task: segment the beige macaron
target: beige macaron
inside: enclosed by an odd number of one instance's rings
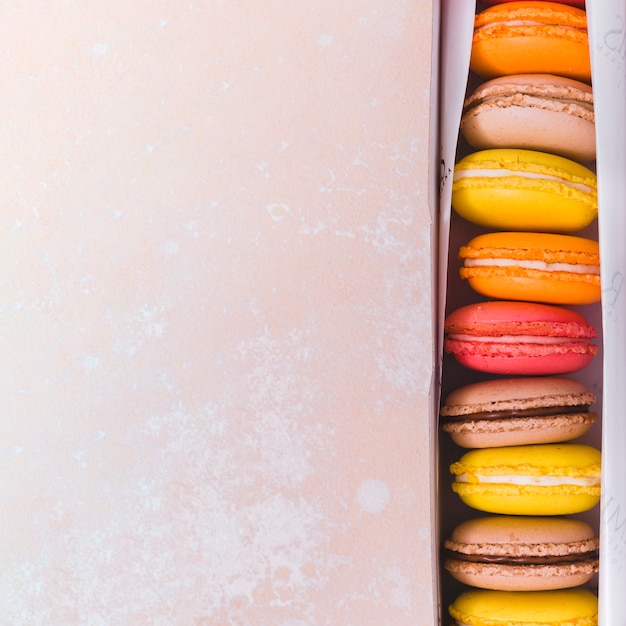
[[[599,540],[591,526],[579,519],[566,517],[536,517],[495,515],[468,520],[456,527],[449,539],[445,541],[444,568],[456,579],[466,584],[481,588],[508,591],[530,591],[569,588],[585,584],[598,572]]]
[[[596,396],[579,381],[562,377],[542,376],[494,379],[463,386],[449,394],[440,410],[440,421],[442,430],[448,433],[457,445],[467,448],[483,448],[505,446],[563,442],[578,438],[586,434],[599,416],[589,408],[596,402]]]
[[[596,153],[593,95],[591,87],[584,83],[563,77],[543,74],[526,74],[500,77],[481,84],[465,102],[461,126],[461,131],[468,142],[477,149],[500,148],[521,148],[556,154],[583,163],[593,161]]]

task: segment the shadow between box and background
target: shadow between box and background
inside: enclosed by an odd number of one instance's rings
[[[460,498],[451,490],[452,480],[449,470],[450,464],[458,460],[468,450],[454,444],[448,434],[438,429],[438,466],[439,508],[438,512],[440,544],[439,549],[439,586],[442,623],[448,623],[448,607],[459,594],[473,588],[455,581],[443,568],[442,548],[443,542],[449,536],[456,525],[467,519],[490,514],[472,509],[461,502]],[[476,236],[493,230],[470,223],[451,210],[445,312],[446,316],[462,305],[489,300],[476,292],[458,275],[461,264],[458,259],[458,249]],[[593,409],[600,417],[586,435],[574,441],[600,448],[602,435],[602,367],[603,359],[602,336],[602,313],[600,303],[590,305],[566,307],[579,311],[598,330],[598,353],[591,365],[578,372],[562,375],[582,382],[598,397]],[[471,370],[459,364],[449,355],[444,354],[441,378],[441,402],[456,388],[471,383],[502,377]],[[596,506],[592,510],[572,516],[586,521],[598,532],[600,507]],[[468,154],[477,150],[471,147],[459,132],[455,163]],[[598,230],[597,219],[584,230],[571,234],[598,240]],[[466,95],[470,94],[484,80],[469,71]],[[597,593],[597,575],[585,586]],[[595,171],[595,163],[584,163],[586,167]]]

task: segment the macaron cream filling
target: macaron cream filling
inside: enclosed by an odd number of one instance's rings
[[[556,540],[536,543],[519,541],[495,541],[491,543],[469,543],[447,539],[444,543],[445,548],[453,558],[476,557],[475,561],[486,560],[491,556],[494,560],[505,558],[512,561],[517,558],[534,557],[538,559],[547,558],[563,559],[563,557],[579,557],[587,559],[591,556],[597,558],[599,547],[599,537],[593,537],[574,541],[560,542]]]
[[[463,413],[459,414],[453,413],[444,414],[442,409],[441,416],[443,426],[446,422],[463,421],[468,420],[472,422],[480,420],[497,420],[523,418],[553,418],[559,416],[574,416],[591,417],[591,412],[588,405],[580,406],[559,406],[539,407],[511,410],[505,410],[479,411],[472,413]]]
[[[487,178],[495,178],[512,177],[552,181],[578,190],[585,193],[593,193],[596,189],[583,183],[578,183],[553,175],[527,171],[503,169],[479,169],[465,170],[456,168],[453,177],[453,183],[465,178],[474,178],[478,177]]]
[[[551,263],[539,261],[512,259],[507,258],[471,259],[465,258],[464,263],[465,267],[517,267],[548,272],[565,272],[583,275],[586,274],[600,275],[600,268],[596,265],[575,264],[561,263]]]
[[[449,334],[448,338],[452,340],[485,343],[498,343],[517,344],[521,343],[534,344],[544,344],[548,345],[580,342],[585,343],[589,340],[587,338],[543,336],[529,335],[478,336],[462,334]]]
[[[526,84],[513,78],[510,83],[485,86],[476,90],[464,103],[465,115],[476,108],[494,105],[503,107],[514,106],[533,106],[543,108],[553,108],[558,111],[564,110],[570,113],[582,114],[590,121],[594,121],[593,95],[591,91],[587,92],[570,88],[552,86],[548,84]],[[578,107],[582,108],[585,112],[580,111]]]
[[[584,28],[578,28],[571,26],[557,23],[551,24],[547,23],[544,21],[522,20],[503,20],[499,21],[493,21],[475,28],[475,32],[488,29],[505,27],[506,28],[515,27],[536,26],[555,26],[560,29],[577,31],[586,34],[588,29]]]
[[[529,91],[523,92],[521,87],[517,87],[521,92],[511,94],[501,89],[480,97],[476,97],[466,102],[464,106],[464,115],[474,111],[479,107],[486,107],[492,105],[499,107],[516,106],[534,106],[544,108],[552,108],[557,111],[566,110],[570,113],[579,113],[591,122],[595,121],[593,103],[573,97],[564,97],[556,95],[534,93]],[[579,111],[578,106],[586,112]]]
[[[455,480],[460,483],[527,485],[549,487],[563,485],[572,485],[582,487],[592,487],[600,485],[600,476],[576,477],[569,476],[529,475],[490,475],[470,474],[464,473],[462,474],[457,474]]]

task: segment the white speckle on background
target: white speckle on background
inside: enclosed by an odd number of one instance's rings
[[[333,43],[333,37],[331,34],[325,33],[318,36],[318,44],[320,48],[326,48],[332,45]]]
[[[101,42],[97,42],[93,44],[92,50],[93,54],[96,58],[100,58],[108,53],[109,47],[107,43]]]
[[[411,585],[410,581],[397,566],[392,566],[387,570],[386,575],[387,586],[390,588],[390,605],[400,607],[407,609],[411,608]]]
[[[384,482],[374,479],[368,479],[361,484],[357,491],[357,501],[363,511],[376,514],[380,513],[387,507],[390,497],[389,487]]]
[[[180,246],[178,242],[172,241],[166,241],[163,248],[166,257],[170,257],[178,253]]]
[[[90,371],[97,369],[100,363],[99,357],[93,355],[89,355],[84,358],[83,363],[85,370]]]
[[[316,235],[320,232],[326,229],[326,226],[324,222],[318,220],[316,225],[314,227],[308,224],[304,223],[303,224],[300,230],[300,233],[306,235]]]
[[[266,160],[259,162],[257,165],[257,169],[265,180],[271,178],[271,174],[268,170],[269,162]]]
[[[290,212],[290,207],[283,203],[274,203],[267,206],[266,208],[268,212],[274,221],[280,221],[284,219]]]
[[[346,237],[354,239],[356,236],[353,232],[345,231],[335,230],[334,234],[338,237]]]
[[[146,303],[141,306],[137,312],[128,319],[124,332],[119,331],[117,340],[115,344],[115,351],[120,353],[129,358],[135,356],[139,351],[148,341],[161,339],[165,336],[166,322],[163,317],[165,309],[163,305],[152,307]]]

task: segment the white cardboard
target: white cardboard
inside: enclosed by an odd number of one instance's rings
[[[424,619],[441,624],[441,612],[439,582],[440,576],[438,555],[441,542],[438,510],[439,478],[438,465],[438,415],[440,380],[438,367],[440,350],[439,342],[436,333],[433,333],[433,340],[431,344],[433,369],[430,387],[430,416],[429,449],[432,462],[429,475],[431,480],[430,503],[430,529],[431,543],[430,562],[432,563],[431,596],[432,603],[428,613],[424,612]],[[441,6],[439,0],[433,0],[432,6],[433,24],[433,38],[431,80],[431,97],[430,101],[431,119],[429,139],[429,178],[431,182],[428,197],[432,225],[437,225],[439,210],[438,164],[440,127],[439,92],[441,34]],[[438,249],[438,228],[431,228],[431,267],[438,271],[439,264]],[[439,289],[437,280],[433,280],[431,286],[432,302],[436,305]]]
[[[601,564],[599,587],[599,626],[624,626],[626,622],[626,459],[626,292],[623,285],[626,272],[626,51],[626,9],[624,0],[587,0],[588,26],[591,46],[597,145],[598,200],[599,204],[598,232],[601,250],[602,310],[604,334],[603,419],[602,454],[602,496],[600,522]]]
[[[448,485],[438,477],[444,475],[443,468],[447,461],[445,452],[440,444],[440,435],[437,418],[442,386],[443,342],[443,323],[446,315],[448,262],[450,230],[452,177],[456,155],[460,122],[467,83],[476,1],[472,0],[441,0],[440,23],[439,104],[439,202],[438,245],[436,362],[437,386],[434,396],[435,411],[434,432],[436,445],[434,459],[438,478],[436,488],[438,499],[436,510],[436,527],[432,535],[437,543],[437,554],[443,538],[441,533],[446,531],[446,518],[450,511]],[[434,590],[438,597],[439,624],[448,622],[447,604],[450,600],[440,585],[442,571],[437,567]],[[458,19],[449,19],[454,15]]]
[[[476,4],[475,0],[442,0],[441,25],[440,100],[440,201],[439,234],[438,319],[438,354],[440,358],[438,366],[440,372],[443,349],[443,324],[445,313],[447,280],[446,270],[449,248],[452,178],[458,140],[459,129],[468,76],[468,72],[473,32],[473,26]]]
[[[593,366],[571,376],[580,380],[599,396],[595,409],[603,419],[581,442],[603,448],[603,494],[600,506],[581,516],[601,531],[601,570],[599,578],[600,626],[626,626],[626,425],[626,289],[622,289],[626,275],[626,104],[625,91],[626,37],[625,0],[587,0],[592,60],[598,151],[598,168],[600,219],[579,235],[599,238],[601,249],[603,296],[602,307],[595,305],[578,308],[600,332],[599,353]],[[473,381],[460,379],[451,385],[443,356],[443,322],[447,313],[468,297],[467,288],[458,277],[458,271],[448,267],[453,261],[461,237],[471,238],[465,231],[459,232],[458,221],[451,209],[451,192],[454,163],[468,147],[460,140],[459,129],[463,103],[471,77],[468,72],[476,0],[441,0],[440,111],[440,158],[438,311],[438,369],[441,385],[454,387]],[[460,514],[456,500],[447,493],[449,485],[442,483],[439,487],[439,526],[450,526],[453,518]],[[444,476],[447,462],[446,437],[440,437],[440,473]],[[472,373],[460,372],[461,378],[472,377]]]

